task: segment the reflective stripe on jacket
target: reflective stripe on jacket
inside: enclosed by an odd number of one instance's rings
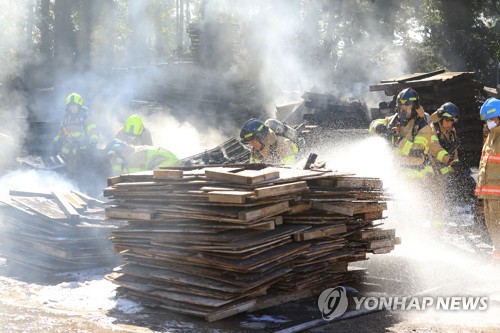
[[[117,153],[113,152],[108,153],[108,155],[114,175],[125,173],[131,173],[149,170],[153,170],[157,168],[171,166],[177,163],[179,160],[176,155],[164,148],[153,146],[135,146],[127,144],[123,150],[119,155]]]
[[[478,181],[476,189],[476,194],[486,199],[496,199],[500,200],[500,127],[496,127],[490,132],[484,144],[481,158],[479,168]]]
[[[398,157],[400,165],[403,169],[401,174],[406,178],[418,179],[426,177],[434,172],[430,166],[428,156],[431,137],[431,129],[424,117],[419,117],[411,119],[405,126],[401,126],[395,117],[397,117],[397,113],[384,119],[377,119],[371,122],[369,130],[370,134],[376,134],[375,128],[381,124],[387,127],[393,124],[396,128],[396,134],[392,136],[391,140],[395,153]],[[424,114],[422,107],[419,113]]]
[[[459,143],[457,137],[454,127],[449,133],[444,131],[439,123],[433,123],[431,126],[432,131],[430,147],[429,151],[437,172],[442,175],[446,175],[452,171],[452,168],[448,165],[454,160],[458,161],[458,147]],[[447,147],[450,147],[454,151],[448,152]]]
[[[95,147],[99,140],[99,131],[95,123],[87,116],[80,114],[75,115],[67,114],[57,134],[53,139],[53,143],[60,147],[60,152],[66,157],[69,155],[76,155],[79,151],[88,149],[90,147]],[[81,113],[86,111],[80,111]]]

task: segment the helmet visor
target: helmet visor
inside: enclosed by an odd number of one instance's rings
[[[458,121],[458,118],[446,112],[442,114],[442,118],[443,118],[449,121],[456,122]]]

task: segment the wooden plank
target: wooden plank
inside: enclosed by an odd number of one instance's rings
[[[108,218],[123,219],[146,220],[152,220],[154,215],[152,211],[144,209],[126,209],[115,207],[107,207],[105,210],[105,216]]]
[[[80,215],[68,201],[64,196],[62,193],[55,191],[51,193],[53,195],[55,200],[58,205],[68,218],[68,219],[76,221],[80,219]]]
[[[347,227],[344,223],[340,225],[326,226],[318,227],[314,227],[310,229],[293,235],[293,239],[296,241],[304,241],[319,238],[326,238],[336,234],[339,234],[347,232]]]
[[[349,239],[360,240],[364,240],[380,238],[394,237],[397,230],[393,229],[368,229],[366,230],[362,230],[353,234],[348,237]]]
[[[160,179],[178,179],[183,178],[183,174],[184,174],[183,170],[167,169],[155,169],[153,172],[153,178]]]
[[[107,179],[107,184],[108,186],[112,186],[116,184],[121,182],[122,180],[121,176],[113,176],[115,177],[111,177]]]
[[[23,213],[24,214],[28,215],[30,217],[34,218],[38,216],[35,212],[31,211],[31,209],[25,205],[19,202],[14,201],[9,198],[4,198],[6,199],[0,200],[0,201],[3,205],[7,206]]]
[[[389,253],[394,250],[395,246],[393,244],[392,246],[384,247],[375,249],[372,251],[371,252],[375,254],[384,254]]]
[[[62,195],[64,196],[64,197],[71,206],[80,214],[84,213],[85,209],[84,207],[80,205],[80,204],[73,196],[77,197],[74,194],[72,197],[71,193],[66,193]],[[84,203],[85,207],[87,205],[82,201]]]
[[[208,198],[209,202],[234,203],[245,203],[247,197],[254,195],[254,192],[248,191],[210,191],[212,192],[208,192]]]
[[[206,192],[219,191],[237,191],[238,189],[233,187],[225,186],[203,186],[198,190]]]
[[[372,240],[368,241],[367,248],[368,250],[376,249],[393,246],[395,243],[395,239],[381,239],[379,240]]]
[[[325,211],[338,213],[343,215],[352,216],[354,215],[354,209],[349,207],[345,207],[338,205],[333,205],[335,204],[320,202],[322,201],[311,200],[311,207],[322,210],[326,210]]]
[[[362,214],[362,216],[365,221],[369,221],[383,219],[383,212],[381,211],[375,211],[373,212],[369,212]]]
[[[403,83],[404,82],[418,80],[431,77],[440,74],[444,73],[446,71],[443,69],[425,73],[416,73],[407,75],[400,77],[389,79],[379,81],[382,83],[397,82]]]
[[[245,221],[256,220],[275,215],[285,212],[289,209],[289,201],[285,201],[277,204],[255,209],[244,211],[238,213],[238,219]]]
[[[67,218],[65,214],[57,204],[54,200],[49,199],[41,197],[11,197],[12,201],[16,202],[25,207],[40,215],[52,220],[66,220]]]
[[[88,205],[80,196],[75,193],[71,192],[65,194],[65,197],[69,199],[70,197],[71,199],[70,201],[75,203],[80,206],[85,210],[87,209]]]
[[[84,193],[77,191],[70,191],[75,194],[89,206],[93,206],[104,207],[105,203],[105,202],[102,201],[95,198],[91,197]]]
[[[290,206],[290,210],[286,213],[287,216],[305,212],[307,212],[309,211],[311,207],[309,203],[301,203],[299,204],[295,204]]]
[[[279,171],[274,169],[268,170],[267,168],[259,171],[253,170],[246,170],[238,173],[234,173],[216,170],[205,170],[205,174],[207,178],[224,182],[240,184],[247,185],[251,185],[261,183],[268,180],[275,179],[279,178]]]
[[[417,82],[405,83],[401,83],[397,82],[381,84],[374,85],[370,85],[369,87],[370,91],[378,91],[394,89],[395,90],[401,90],[405,88],[410,86],[414,88],[433,86],[436,83],[432,81],[415,81]]]
[[[307,182],[303,181],[289,183],[285,184],[275,185],[264,187],[254,189],[256,199],[257,198],[261,198],[277,196],[284,194],[302,192],[308,189]]]
[[[346,178],[339,178],[336,185],[337,187],[348,188],[362,188],[367,189],[371,188],[382,189],[383,185],[382,180],[374,178],[358,178],[354,177],[350,178],[348,177]]]
[[[9,190],[9,195],[16,196],[35,197],[42,197],[50,199],[52,198],[52,194],[47,192],[38,192],[14,190]]]
[[[255,311],[260,310],[274,306],[305,298],[318,294],[322,291],[318,290],[307,289],[300,291],[291,293],[266,295],[258,298],[256,304],[248,311]],[[328,284],[328,287],[332,287],[337,284]]]
[[[205,316],[205,320],[209,322],[213,322],[218,320],[232,316],[236,314],[248,311],[254,307],[256,303],[256,299],[245,301],[241,301],[236,304],[227,306],[223,308],[211,312]]]

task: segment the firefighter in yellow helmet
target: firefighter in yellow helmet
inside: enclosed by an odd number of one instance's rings
[[[156,168],[173,166],[180,161],[175,154],[164,148],[156,146],[146,146],[148,145],[136,146],[132,145],[118,139],[115,139],[107,145],[107,155],[111,165],[113,175],[117,175],[137,172],[156,169]]]
[[[143,121],[140,116],[134,114],[128,117],[123,128],[122,128],[116,133],[115,138],[123,141],[133,145],[153,145],[151,133],[146,127],[144,127]]]
[[[419,101],[419,97],[416,91],[411,88],[408,88],[401,91],[397,97],[397,111],[394,115],[381,119],[372,120],[369,130],[370,134],[375,135],[379,135],[387,139],[393,147],[395,153],[399,158],[400,165],[402,168],[402,176],[411,179],[422,179],[434,174],[428,158],[429,150],[429,146],[431,139],[431,128],[425,118],[425,112]]]
[[[278,135],[263,122],[257,118],[252,118],[243,125],[240,132],[240,137],[243,142],[251,147],[250,163],[258,163],[281,164],[290,166],[296,163],[296,155],[299,150],[297,145],[289,139],[282,136]]]
[[[83,98],[77,93],[73,92],[67,96],[65,101],[66,105],[66,112],[57,134],[53,140],[55,153],[62,155],[66,161],[68,173],[72,176],[78,176],[82,170],[86,169],[93,159],[97,144],[99,140],[99,131],[96,125],[92,119],[87,108],[83,104]]]

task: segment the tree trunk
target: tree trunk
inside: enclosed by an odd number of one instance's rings
[[[166,10],[165,8],[162,8],[161,3],[159,1],[152,3],[152,9],[153,9],[152,13],[154,29],[155,33],[155,48],[157,57],[161,57],[164,55],[165,47],[165,37],[166,33],[164,29],[165,29],[165,23],[162,19],[162,12]]]
[[[68,69],[74,64],[75,44],[75,37],[74,28],[71,19],[71,12],[73,1],[65,0],[55,0],[54,9],[55,20],[54,25],[54,59],[60,71],[63,72]]]
[[[152,26],[150,25],[150,21],[147,16],[147,8],[151,1],[128,1],[129,11],[129,24],[131,31],[130,41],[128,47],[129,56],[132,62],[136,65],[142,63],[148,63],[151,59],[151,54],[150,54],[147,42],[148,34],[150,34]]]
[[[31,53],[33,46],[33,40],[32,42],[33,37],[34,15],[34,0],[28,0],[27,3],[27,17],[26,38],[26,50],[30,53]]]
[[[52,57],[51,51],[52,41],[50,37],[50,27],[49,23],[51,19],[49,11],[50,9],[50,0],[41,0],[40,9],[39,27],[40,31],[40,54],[42,62],[47,61],[51,61]]]
[[[177,55],[180,56],[183,52],[183,41],[184,19],[184,4],[183,0],[177,0],[176,3],[176,23],[177,21],[176,28],[176,47]]]
[[[94,0],[80,0],[79,3],[79,24],[80,28],[77,35],[77,52],[76,56],[77,64],[78,68],[82,71],[86,71],[90,69],[91,47],[91,39],[93,20],[92,21],[93,15]]]
[[[443,19],[444,35],[449,37],[446,40],[447,43],[443,45],[441,50],[445,56],[444,58],[449,62],[446,65],[456,71],[466,71],[468,67],[467,65],[471,60],[468,55],[470,34],[473,24],[473,16],[472,3],[467,0],[441,0],[441,11]]]

